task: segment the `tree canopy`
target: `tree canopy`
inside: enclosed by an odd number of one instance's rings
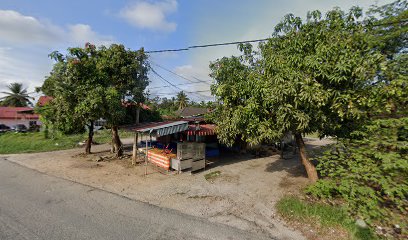
[[[282,22],[277,25],[270,39],[255,50],[248,44],[239,46],[243,54],[239,57],[222,58],[210,64],[211,75],[216,81],[211,91],[217,98],[217,105],[213,117],[218,126],[219,139],[223,142],[231,145],[237,138],[253,145],[265,142],[276,141],[289,132],[294,134],[300,149],[300,154],[309,176],[313,181],[317,180],[317,172],[308,160],[306,153],[302,149],[303,143],[302,134],[316,132],[321,136],[327,135],[341,137],[347,136],[369,117],[373,107],[379,100],[371,94],[381,89],[380,85],[390,86],[390,79],[380,78],[380,72],[384,75],[391,72],[385,70],[384,65],[387,59],[385,48],[376,47],[374,40],[379,41],[392,40],[387,38],[376,38],[375,24],[363,18],[362,8],[354,7],[348,13],[336,8],[323,15],[320,11],[309,12],[305,21],[291,14],[287,15]],[[399,94],[403,100],[403,92],[392,93]]]
[[[108,48],[103,46],[98,48],[91,44],[86,44],[85,48],[69,48],[66,57],[58,52],[54,52],[49,55],[57,61],[50,75],[45,81],[41,89],[44,93],[53,97],[51,103],[43,112],[45,119],[54,124],[56,128],[64,131],[75,130],[77,126],[85,126],[86,123],[90,130],[88,142],[92,141],[93,122],[101,118],[107,120],[108,124],[113,129],[113,141],[119,151],[121,143],[117,131],[117,126],[122,123],[125,116],[126,111],[123,105],[126,102],[140,102],[144,100],[143,92],[148,84],[147,73],[149,69],[146,56],[143,50],[135,51],[128,50],[122,45],[113,44]],[[89,144],[86,148],[90,148]]]

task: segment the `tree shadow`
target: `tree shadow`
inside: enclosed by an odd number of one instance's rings
[[[257,157],[252,154],[248,153],[240,153],[229,151],[220,151],[220,156],[216,157],[207,158],[206,161],[207,162],[206,169],[209,169],[223,166],[227,166],[233,164],[235,164],[241,162],[249,161],[258,159],[258,157]]]
[[[295,177],[307,177],[307,174],[303,166],[300,161],[299,157],[296,154],[290,153],[285,152],[284,157],[280,157],[274,161],[267,164],[265,171],[273,173],[274,172],[283,172],[281,171],[287,172],[290,176]]]

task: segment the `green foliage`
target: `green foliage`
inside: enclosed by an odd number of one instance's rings
[[[164,116],[174,118],[178,118],[177,113],[176,113],[180,106],[180,104],[183,108],[186,107],[192,106],[193,107],[212,108],[212,104],[213,104],[211,101],[207,102],[203,101],[199,102],[196,102],[192,100],[189,101],[188,97],[187,96],[184,92],[179,92],[177,96],[178,96],[178,98],[172,97],[173,98],[162,97],[164,98],[156,97],[148,100],[148,104],[151,108],[152,111],[158,111],[158,113],[162,116]]]
[[[141,109],[140,112],[140,122],[158,122],[163,120],[159,111],[153,109],[149,110]]]
[[[43,109],[39,110],[48,125],[51,123],[56,129],[66,133],[73,132],[77,132],[79,128],[83,129],[85,125],[98,119],[103,116],[104,102],[104,88],[103,79],[101,79],[96,67],[96,57],[97,53],[96,48],[92,45],[88,45],[84,48],[69,48],[66,57],[56,52],[51,53],[50,57],[55,58],[56,62],[49,77],[47,77],[41,89],[45,94],[53,97],[53,100]]]
[[[103,46],[98,49],[91,44],[87,44],[84,48],[69,48],[66,57],[56,51],[49,55],[57,61],[50,75],[45,81],[41,89],[45,94],[54,97],[48,106],[39,108],[38,110],[44,118],[46,124],[51,125],[57,129],[66,133],[78,132],[82,130],[85,125],[102,118],[106,120],[110,126],[120,125],[126,121],[126,110],[123,106],[123,102],[139,102],[144,101],[143,91],[148,84],[147,74],[149,67],[147,60],[147,56],[142,49],[138,51],[132,51],[128,50],[122,45],[113,44],[108,48]]]
[[[148,84],[148,71],[150,67],[147,58],[148,58],[143,49],[136,51],[127,50],[123,45],[112,44],[109,48],[104,47],[98,48],[97,64],[96,66],[100,74],[100,78],[104,80],[106,98],[107,99],[105,103],[106,111],[103,118],[107,120],[109,125],[113,126],[123,124],[125,119],[126,112],[121,102],[130,102],[138,104],[145,101],[144,91]]]
[[[398,224],[404,228],[407,223],[403,220],[407,213],[408,205],[407,201],[408,193],[408,143],[407,139],[408,125],[408,117],[398,119],[378,119],[359,130],[352,133],[353,139],[342,139],[317,159],[319,163],[317,167],[323,179],[319,181],[308,189],[307,192],[319,198],[340,198],[346,201],[350,214],[363,218],[369,222],[382,224],[390,226]]]
[[[179,110],[184,108],[187,107],[189,99],[186,94],[182,91],[180,91],[177,95],[176,100],[176,104]]]
[[[25,107],[31,105],[32,105],[30,99],[32,99],[28,94],[26,89],[23,88],[23,84],[21,83],[12,83],[7,86],[9,92],[2,92],[0,93],[7,95],[1,98],[0,99],[0,106],[21,107]]]
[[[324,228],[336,227],[340,227],[348,231],[351,239],[359,239],[363,240],[370,239],[377,239],[370,230],[360,228],[355,225],[353,220],[348,215],[346,210],[342,207],[331,206],[329,205],[317,203],[310,203],[302,201],[295,197],[284,197],[275,205],[279,213],[285,218],[292,221],[296,221],[308,224],[310,224],[316,221]]]
[[[273,35],[266,43],[260,45],[259,52],[254,51],[250,45],[240,45],[243,56],[220,59],[210,65],[212,71],[211,76],[217,80],[212,89],[213,94],[217,96],[218,103],[213,115],[218,127],[219,138],[225,143],[231,144],[237,137],[253,145],[265,141],[275,141],[288,132],[309,133],[317,132],[321,136],[328,135],[343,136],[349,133],[359,120],[366,118],[369,95],[365,94],[373,89],[370,83],[380,68],[383,57],[380,52],[370,47],[371,37],[366,31],[361,19],[362,9],[354,8],[347,13],[337,9],[328,12],[324,18],[319,11],[310,12],[305,22],[290,14],[277,26]]]

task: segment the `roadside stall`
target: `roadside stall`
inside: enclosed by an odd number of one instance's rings
[[[168,122],[164,122],[148,123],[140,125],[136,127],[130,128],[130,130],[135,132],[134,138],[132,164],[138,163],[138,153],[141,149],[145,154],[145,174],[147,174],[147,167],[148,161],[156,166],[166,170],[170,170],[171,159],[176,157],[172,150],[165,147],[163,148],[157,148],[157,141],[153,142],[152,139],[153,135],[156,139],[164,136],[168,136],[177,133],[182,132],[188,129],[188,121],[177,121],[173,122],[169,121]],[[138,139],[140,133],[141,139],[142,141],[145,136],[144,146],[142,143],[139,150]]]
[[[132,164],[139,163],[144,161],[145,165],[149,163],[165,171],[174,170],[179,172],[184,171],[195,171],[206,168],[206,156],[207,152],[213,155],[220,154],[216,144],[215,125],[209,124],[192,124],[187,121],[168,121],[164,122],[147,123],[128,128],[135,133],[134,138]],[[138,152],[142,152],[144,156],[140,157]],[[140,145],[139,142],[139,134],[141,138]],[[214,154],[214,151],[219,152]],[[145,172],[147,175],[147,168]]]

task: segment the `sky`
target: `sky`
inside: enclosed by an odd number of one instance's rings
[[[389,0],[261,0],[89,0],[71,0],[67,1],[45,0],[0,0],[0,92],[7,90],[7,85],[13,82],[20,82],[31,92],[42,83],[51,70],[54,62],[47,55],[55,50],[63,52],[70,47],[84,46],[87,41],[99,45],[122,44],[129,49],[137,50],[142,47],[147,51],[185,48],[189,46],[216,43],[249,40],[270,37],[275,26],[286,14],[291,13],[304,18],[308,11],[317,9],[325,12],[337,6],[345,10],[357,5],[366,9],[371,5],[376,3],[380,5],[393,2]],[[209,63],[219,58],[238,54],[237,46],[227,46],[197,49],[179,52],[151,53],[149,57],[153,68],[162,78],[153,73],[149,75],[150,83],[148,89],[150,96],[171,97],[181,90],[187,91],[189,98],[198,101],[213,99],[208,91],[212,81],[209,75]],[[32,93],[32,97],[39,98],[40,93]],[[179,86],[173,87],[164,81],[174,84]]]

